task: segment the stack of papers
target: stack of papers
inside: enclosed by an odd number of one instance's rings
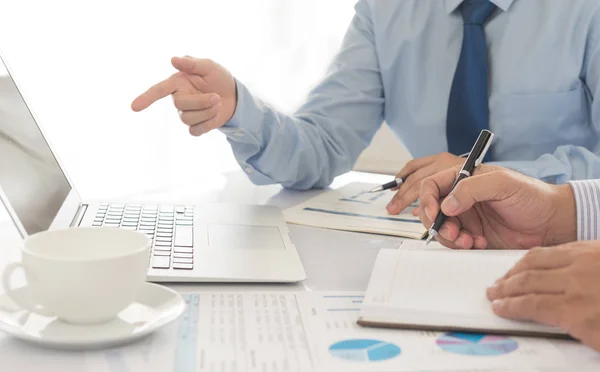
[[[351,183],[339,189],[326,191],[318,196],[284,211],[285,220],[289,223],[308,226],[340,230],[382,234],[417,239],[421,239],[426,235],[426,230],[419,218],[412,215],[411,210],[419,205],[415,203],[398,215],[390,215],[385,208],[394,195],[393,191],[385,191],[378,193],[369,193],[368,191],[379,185],[364,183]]]

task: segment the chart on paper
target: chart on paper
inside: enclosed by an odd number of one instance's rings
[[[476,334],[456,333],[448,333],[439,337],[436,342],[441,349],[451,353],[473,356],[495,356],[508,354],[518,349],[518,343],[514,340],[505,336],[496,336]]]
[[[325,371],[425,371],[469,370],[480,369],[504,369],[519,365],[538,368],[563,365],[565,361],[560,351],[549,342],[542,339],[511,338],[486,335],[475,335],[421,331],[408,331],[360,327],[356,322],[358,314],[352,305],[361,305],[363,299],[360,293],[307,293],[299,298],[301,302],[306,324],[310,334],[309,339],[314,349],[314,359],[318,361],[318,366]]]
[[[188,309],[177,324],[150,342],[144,341],[125,348],[102,353],[103,359],[90,359],[89,372],[169,371],[178,372],[229,372],[332,371],[391,372],[493,369],[506,370],[516,366],[523,366],[543,370],[547,366],[559,367],[567,364],[560,350],[546,340],[452,333],[423,332],[365,328],[356,324],[364,293],[350,292],[201,292],[184,294]]]
[[[378,205],[385,206],[389,203],[391,194],[385,192],[371,193],[366,188],[362,188],[358,191],[350,194],[344,195],[340,195],[339,200],[345,202],[357,203],[369,205]]]
[[[328,348],[331,355],[342,360],[366,362],[377,362],[389,360],[394,358],[401,354],[401,349],[395,344],[373,339],[349,339],[334,343]]]
[[[301,204],[284,211],[286,222],[334,229],[354,231],[377,233],[415,238],[421,238],[426,231],[418,217],[412,216],[412,209],[418,205],[414,203],[397,215],[388,214],[386,207],[394,195],[390,190],[377,193],[368,193],[376,185],[363,183],[351,183],[339,189],[326,191],[319,195]]]

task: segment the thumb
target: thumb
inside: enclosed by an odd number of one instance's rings
[[[493,171],[493,172],[472,176],[465,179],[458,183],[454,189],[445,199],[441,205],[441,209],[443,213],[449,216],[457,216],[472,208],[477,203],[489,201],[500,201],[508,198],[515,194],[515,192],[523,186],[521,181],[514,177],[508,171]]]
[[[171,60],[172,65],[179,71],[191,74],[195,74],[201,76],[207,75],[211,70],[214,64],[211,60],[194,58],[189,56],[183,57],[173,57]]]

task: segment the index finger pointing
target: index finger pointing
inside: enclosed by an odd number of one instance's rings
[[[152,86],[145,92],[139,96],[132,102],[131,106],[132,110],[137,112],[145,109],[157,101],[175,92],[175,85],[172,79],[170,78]]]

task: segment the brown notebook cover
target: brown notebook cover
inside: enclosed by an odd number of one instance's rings
[[[357,322],[360,326],[367,327],[410,330],[444,332],[459,332],[500,335],[522,337],[537,337],[561,339],[568,339],[572,340],[573,338],[567,334],[554,333],[550,332],[543,332],[520,330],[504,330],[480,328],[480,329],[462,327],[446,326],[436,326],[400,323],[388,323],[376,321],[370,321],[360,318]]]

